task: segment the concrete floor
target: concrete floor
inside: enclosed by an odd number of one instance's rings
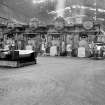
[[[5,68],[0,68],[0,105],[105,105],[105,60],[92,60],[88,59],[68,58],[63,58],[57,57],[59,58],[53,57],[39,57],[38,60],[38,64],[20,68],[15,69]]]

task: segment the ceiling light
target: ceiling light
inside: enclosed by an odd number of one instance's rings
[[[72,8],[76,8],[75,4],[74,6],[73,4]]]
[[[46,1],[47,0],[33,0],[33,4],[42,3]]]
[[[33,0],[33,3],[36,4],[36,0]]]
[[[104,9],[100,9],[99,7],[98,11],[101,12],[105,12],[105,10]]]
[[[105,19],[103,18],[96,18],[99,20],[104,21]]]
[[[71,8],[70,7],[66,7],[65,10],[70,10]]]
[[[90,6],[89,10],[96,11],[96,8],[91,8]]]

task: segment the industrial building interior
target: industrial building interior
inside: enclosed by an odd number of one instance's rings
[[[105,42],[105,0],[0,0],[0,105],[105,105]]]

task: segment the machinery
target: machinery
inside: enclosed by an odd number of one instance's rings
[[[20,67],[33,64],[36,64],[36,59],[37,55],[34,51],[28,50],[1,50],[0,53],[0,66],[5,67]]]
[[[94,45],[95,43],[93,50],[93,57],[91,58],[98,59],[105,59],[105,43],[101,42],[95,42]]]
[[[3,47],[0,48],[0,66],[3,67],[20,67],[33,64],[36,64],[37,53],[33,50],[28,49],[28,50],[25,49],[25,45],[26,47],[24,37],[21,36],[23,36],[25,27],[21,26],[17,26],[10,28],[10,27],[8,28],[7,26],[6,30],[10,30],[5,33],[3,33],[3,42],[2,40],[3,44],[2,42]],[[19,43],[20,42],[22,43]],[[19,47],[20,46],[22,47]]]

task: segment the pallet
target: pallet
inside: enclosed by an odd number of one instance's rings
[[[26,62],[22,62],[22,63],[19,61],[12,61],[0,60],[0,67],[6,67],[17,68],[26,66],[36,64],[36,58],[34,61]]]

